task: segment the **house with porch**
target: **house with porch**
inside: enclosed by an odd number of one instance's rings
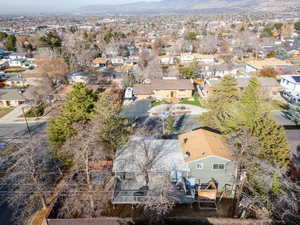
[[[148,195],[159,193],[167,187],[167,194],[176,198],[176,202],[181,203],[191,203],[195,197],[195,192],[193,180],[189,180],[186,176],[189,169],[188,168],[184,160],[184,156],[181,152],[180,148],[180,144],[178,140],[169,140],[155,139],[151,137],[134,137],[130,140],[129,144],[117,150],[113,166],[113,171],[115,175],[115,185],[112,200],[112,204],[138,204],[144,201]]]
[[[180,144],[182,153],[189,168],[189,172],[187,174],[188,177],[192,177],[195,179],[195,183],[200,186],[206,186],[211,180],[215,181],[218,191],[225,190],[233,190],[236,184],[237,170],[233,154],[221,135],[214,132],[203,129],[199,129],[194,131],[180,135],[178,137]]]
[[[24,103],[25,101],[25,99],[21,93],[19,89],[6,88],[2,88],[1,90],[0,88],[0,107],[15,107],[20,105]]]

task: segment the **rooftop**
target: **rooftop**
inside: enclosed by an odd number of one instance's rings
[[[19,101],[23,101],[26,99],[20,94],[19,89],[14,89],[2,88],[4,89],[0,89],[0,100],[10,101],[14,100]]]
[[[226,144],[221,135],[204,129],[199,129],[185,134],[179,135],[179,140],[182,147],[181,150],[183,154],[189,153],[190,155],[186,161],[189,162],[205,158],[211,156],[218,156],[229,160],[233,160],[233,157],[229,148]]]
[[[264,68],[265,67],[282,66],[293,66],[293,64],[287,61],[282,60],[275,58],[266,58],[268,59],[260,60],[249,61],[247,64],[255,68],[260,69]]]

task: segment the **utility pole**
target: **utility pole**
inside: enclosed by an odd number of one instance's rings
[[[32,137],[31,131],[26,117],[26,116],[24,112],[24,108],[22,106],[22,110],[23,116],[25,120],[28,132],[30,136],[31,139]]]

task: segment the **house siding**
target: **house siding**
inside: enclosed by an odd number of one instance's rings
[[[190,177],[194,177],[200,181],[200,183],[208,183],[213,177],[218,183],[218,188],[219,190],[223,188],[226,184],[233,185],[234,185],[234,178],[236,175],[236,168],[234,162],[222,158],[216,157],[209,157],[207,158],[191,162],[189,164],[190,171],[189,174]],[[213,169],[213,164],[223,164],[226,166],[225,167],[222,171],[222,169],[217,170]],[[203,164],[203,168],[201,169],[197,169],[197,165],[198,163],[202,163]]]
[[[154,93],[154,97],[157,99],[161,100],[175,98],[179,99],[184,98],[192,98],[192,90],[155,90]],[[173,92],[173,97],[172,95]]]

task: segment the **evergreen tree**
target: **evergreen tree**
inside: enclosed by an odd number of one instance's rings
[[[171,115],[169,115],[166,120],[166,130],[168,134],[171,134],[175,132],[174,121],[175,123],[174,117]]]
[[[260,157],[268,160],[272,163],[278,165],[282,167],[286,165],[288,157],[289,151],[287,140],[283,127],[277,124],[275,120],[271,117],[270,113],[266,111],[265,106],[265,102],[262,96],[262,91],[261,87],[257,78],[251,78],[248,85],[243,92],[240,100],[238,106],[237,104],[236,110],[232,115],[232,116],[225,121],[225,132],[228,133],[234,132],[238,133],[241,128],[244,127],[250,131],[252,135],[258,138],[260,146]]]
[[[265,158],[273,164],[282,167],[286,166],[288,162],[289,154],[289,147],[285,132],[283,127],[278,124],[271,116],[270,114],[262,114],[260,118],[255,121],[256,124],[253,130],[253,135],[258,137],[261,148],[260,155],[261,158]]]
[[[7,35],[5,32],[0,32],[0,41],[4,41],[6,39]]]
[[[48,124],[48,134],[49,140],[51,145],[56,149],[60,148],[65,142],[69,138],[76,134],[75,124],[80,122],[85,123],[90,119],[94,111],[94,107],[96,100],[96,96],[93,91],[88,89],[84,84],[80,83],[81,84],[75,84],[72,92],[67,95],[66,100],[62,108],[62,112],[57,116],[50,120]]]
[[[105,148],[113,153],[120,147],[125,145],[128,142],[129,136],[131,133],[131,128],[128,120],[121,118],[119,114],[121,109],[121,105],[119,101],[112,95],[108,93],[102,93],[99,97],[96,107],[96,119],[99,124],[99,128],[100,130],[99,134],[101,142]]]
[[[78,83],[80,84],[75,84],[71,93],[66,97],[66,101],[64,105],[63,106],[62,114],[71,121],[73,122],[71,123],[77,122],[81,122],[81,121],[85,122],[90,119],[91,115],[94,111],[94,108],[96,100],[96,96],[94,92],[86,87],[86,85],[82,83]]]
[[[231,76],[226,76],[222,78],[221,82],[217,84],[212,87],[212,92],[209,97],[205,106],[209,111],[201,115],[199,119],[202,125],[210,127],[215,129],[224,130],[224,124],[225,120],[231,117],[232,112],[235,105],[239,99],[239,91],[237,87],[237,82],[235,78]]]
[[[262,88],[257,78],[253,76],[249,81],[248,85],[241,94],[241,98],[239,102],[236,106],[236,110],[232,113],[232,117],[228,118],[225,122],[226,124],[225,133],[229,133],[233,131],[236,131],[240,129],[240,127],[246,127],[252,132],[256,125],[255,121],[261,117],[262,113],[266,112],[264,104],[262,97]]]
[[[288,112],[287,110],[287,115],[288,119],[289,119],[294,122],[295,122],[296,125],[300,125],[300,106],[290,104],[289,107]]]
[[[8,35],[6,39],[5,38],[4,46],[6,50],[11,51],[16,51],[16,39],[15,35]]]

